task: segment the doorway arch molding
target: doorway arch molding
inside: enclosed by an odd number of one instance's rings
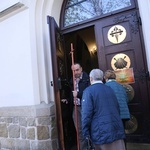
[[[31,1],[29,5],[29,16],[31,39],[30,37],[31,45],[32,61],[33,75],[34,89],[35,100],[37,105],[43,101],[46,103],[50,103],[50,101],[54,101],[53,92],[53,88],[54,87],[50,86],[50,81],[53,79],[52,74],[51,63],[50,42],[49,31],[47,23],[47,16],[53,16],[59,25],[60,11],[63,0],[50,0],[52,1],[46,0],[34,0],[36,1]]]

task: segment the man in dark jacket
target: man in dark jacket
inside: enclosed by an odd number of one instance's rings
[[[90,78],[91,86],[85,89],[83,94],[82,101],[82,113],[81,111],[82,117],[82,130],[84,137],[91,138],[92,142],[95,146],[95,150],[125,150],[124,140],[125,136],[123,124],[119,114],[119,107],[117,99],[112,89],[104,84],[102,83],[103,77],[103,72],[99,69],[93,69],[90,73]]]
[[[80,150],[86,150],[87,145],[87,141],[86,140],[83,136],[82,134],[81,119],[81,102],[82,96],[84,89],[90,85],[89,77],[87,73],[83,71],[81,65],[79,63],[75,63],[71,68],[74,72],[74,77],[75,89],[72,87],[74,87],[73,84],[73,80],[71,80],[71,85],[73,93],[72,97],[74,105],[73,110],[73,118],[76,129],[77,131],[77,125],[78,127],[78,133],[80,148]],[[75,106],[76,105],[77,110],[75,113]],[[76,116],[77,114],[77,118],[76,118]],[[79,120],[75,120],[77,119],[78,119]]]

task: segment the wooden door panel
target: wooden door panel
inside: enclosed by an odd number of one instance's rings
[[[56,109],[56,116],[57,124],[59,144],[59,148],[63,150],[65,149],[64,140],[63,126],[62,113],[62,107],[61,102],[62,94],[61,87],[62,89],[61,79],[65,76],[64,63],[64,54],[62,49],[61,36],[59,29],[53,17],[48,16],[47,19],[49,25],[49,29],[51,40],[51,47],[52,65],[53,81],[50,81],[54,84],[52,84],[54,87],[54,97]]]
[[[125,13],[121,13],[117,15],[105,18],[104,19],[97,22],[95,26],[96,42],[97,42],[98,50],[99,67],[104,71],[108,69],[117,70],[119,69],[117,68],[113,68],[111,62],[112,64],[112,59],[115,59],[113,63],[114,67],[115,65],[115,60],[118,61],[114,56],[118,54],[122,53],[128,56],[130,61],[131,62],[127,61],[126,57],[122,58],[128,64],[130,64],[129,68],[133,68],[133,70],[135,82],[129,84],[134,90],[134,95],[133,99],[129,102],[129,106],[130,112],[133,117],[130,117],[134,120],[132,121],[137,121],[135,125],[134,126],[134,130],[127,134],[130,141],[135,140],[144,141],[148,141],[146,137],[148,133],[150,136],[149,128],[147,124],[150,126],[150,115],[149,104],[150,104],[148,95],[149,93],[148,80],[145,76],[146,70],[147,72],[147,67],[145,59],[145,53],[144,48],[142,44],[141,32],[138,12],[136,10],[134,11],[129,11]],[[108,37],[112,36],[114,38],[115,36],[116,41],[121,41],[120,37],[121,37],[124,31],[125,38],[122,42],[118,43],[111,43]],[[124,68],[124,69],[127,68],[127,64]]]
[[[64,49],[64,40],[63,36],[60,31],[53,17],[48,16],[47,18],[48,20],[50,34],[51,40],[51,50],[52,66],[53,80],[52,82],[54,87],[54,91],[55,97],[54,97],[56,109],[56,115],[58,132],[59,148],[59,149],[64,150],[71,149],[71,147],[73,147],[76,141],[76,132],[72,117],[72,107],[70,97],[71,90],[70,85],[68,81],[67,72],[66,56],[66,52]]]

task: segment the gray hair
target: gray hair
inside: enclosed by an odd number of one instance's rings
[[[101,80],[102,82],[103,78],[103,71],[99,69],[95,69],[91,70],[91,71],[89,75],[92,79],[93,77],[93,80],[98,81],[96,80]]]

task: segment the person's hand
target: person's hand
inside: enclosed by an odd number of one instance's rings
[[[68,104],[68,100],[66,99],[61,99],[61,102],[67,104]]]
[[[78,92],[76,91],[72,91],[73,93],[73,97],[75,97],[76,99]]]

